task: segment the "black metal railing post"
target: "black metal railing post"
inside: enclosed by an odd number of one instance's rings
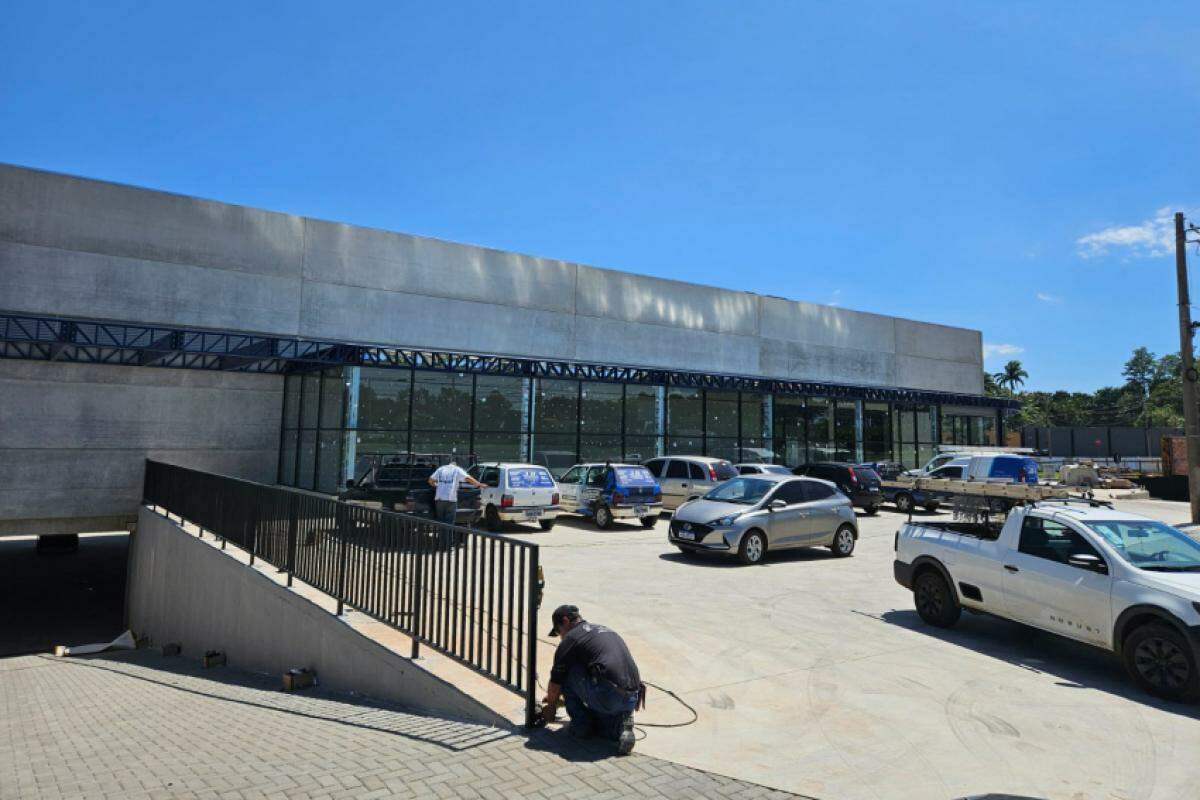
[[[344,612],[346,579],[348,559],[349,533],[349,516],[346,512],[346,506],[341,503],[335,503],[335,529],[340,540],[339,547],[337,583],[337,615],[341,616]]]
[[[410,634],[411,638],[411,659],[418,659],[420,652],[420,647],[422,600],[423,581],[421,576],[423,569],[422,558],[424,549],[422,545],[425,537],[421,530],[417,528],[412,550],[412,593]]]
[[[538,596],[537,577],[539,566],[539,549],[535,546],[530,549],[530,556],[527,588],[528,596],[528,637],[526,703],[526,724],[531,727],[535,720],[537,697],[537,646]]]
[[[289,493],[288,500],[287,560],[287,586],[292,587],[296,560],[298,532],[298,511],[299,495]]]

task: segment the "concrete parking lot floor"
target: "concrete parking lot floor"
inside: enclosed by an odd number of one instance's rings
[[[149,798],[269,798],[282,800],[420,798],[783,798],[783,793],[640,755],[612,758],[611,748],[572,740],[568,734],[541,731],[528,738],[501,729],[409,714],[404,709],[316,689],[293,695],[277,691],[277,679],[224,668],[204,670],[194,661],[144,650],[90,658],[64,659],[35,655],[0,659],[0,799],[69,798],[137,800]]]
[[[969,615],[948,632],[923,625],[913,609],[911,594],[893,581],[893,536],[904,517],[886,509],[876,517],[860,517],[861,537],[852,559],[834,559],[823,549],[780,554],[758,567],[743,567],[731,560],[688,560],[666,543],[666,515],[652,531],[625,525],[604,532],[582,521],[564,520],[550,533],[514,530],[509,534],[541,543],[547,583],[544,610],[565,602],[577,603],[587,618],[611,626],[626,638],[647,680],[672,690],[699,712],[696,724],[678,728],[647,728],[641,752],[724,774],[822,798],[951,798],[992,793],[1051,798],[1173,799],[1200,795],[1200,710],[1143,696],[1127,680],[1118,662],[1103,652],[1000,620]],[[669,723],[690,720],[688,711],[662,692],[651,691],[642,722]],[[1118,506],[1176,523],[1187,519],[1185,504],[1127,500]],[[547,640],[539,660],[547,673],[554,640]]]

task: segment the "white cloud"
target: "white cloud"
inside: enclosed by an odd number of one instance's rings
[[[1023,352],[1025,348],[1011,344],[993,344],[985,343],[983,346],[983,355],[985,359],[1013,356]]]
[[[1112,226],[1081,237],[1076,241],[1078,255],[1084,259],[1105,256],[1112,251],[1119,251],[1136,258],[1159,257],[1174,254],[1174,231],[1173,210],[1169,207],[1158,209],[1153,218],[1134,225]]]
[[[1062,302],[1060,297],[1046,293],[1038,292],[1036,295],[1036,299],[1042,302],[1050,304],[1058,304]]]

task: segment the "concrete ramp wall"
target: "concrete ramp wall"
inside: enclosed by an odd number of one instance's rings
[[[322,686],[400,703],[415,710],[449,718],[507,727],[508,721],[447,682],[425,671],[416,663],[376,643],[312,601],[193,534],[158,513],[142,507],[130,546],[127,601],[128,626],[139,636],[150,636],[155,647],[174,640],[181,643],[184,657],[199,659],[207,650],[222,650],[231,665],[260,673],[280,674],[291,667],[315,667]]]

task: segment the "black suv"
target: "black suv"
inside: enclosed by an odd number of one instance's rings
[[[475,460],[473,456],[462,457],[451,454],[394,453],[362,457],[356,467],[357,477],[347,481],[345,487],[337,496],[340,501],[379,502],[385,510],[397,511],[427,518],[433,517],[435,491],[427,481],[437,468],[453,460],[466,460],[468,468]],[[477,521],[480,513],[480,490],[463,483],[458,490],[457,524],[471,526]]]
[[[869,515],[875,514],[884,501],[879,474],[869,465],[859,465],[829,462],[800,465],[793,470],[794,474],[818,478],[832,482],[850,499],[853,505],[862,508]]]

